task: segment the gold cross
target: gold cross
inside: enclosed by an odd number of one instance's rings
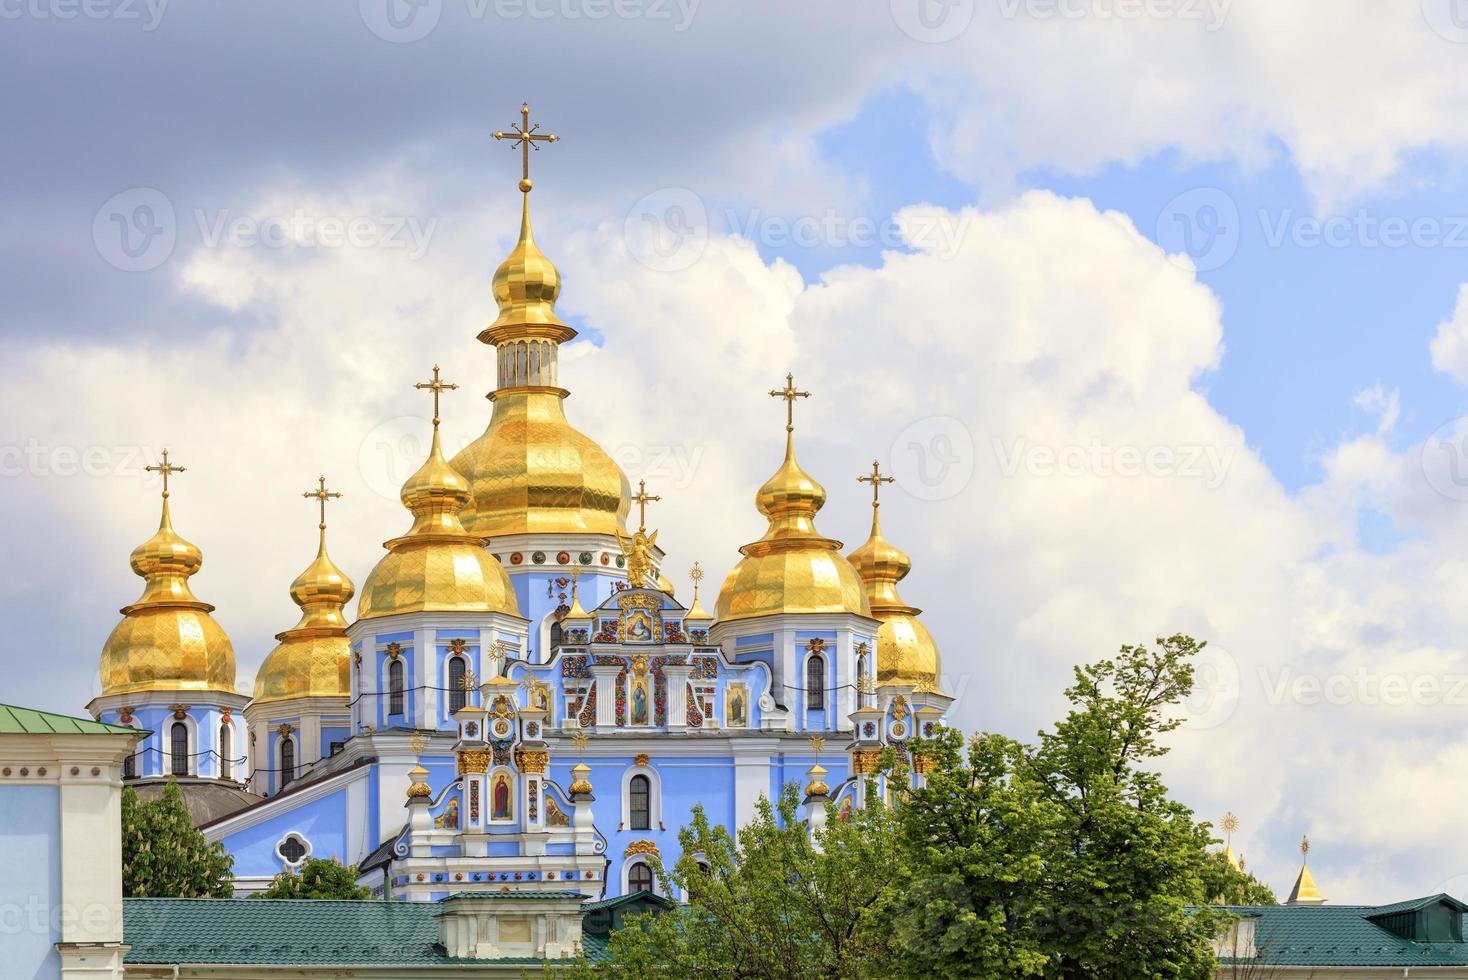
[[[645,489],[645,480],[639,480],[639,490],[638,494],[632,496],[631,500],[638,503],[639,507],[639,531],[645,532],[645,507],[648,502],[654,502],[662,500],[661,496],[651,495],[646,494]]]
[[[879,493],[881,484],[895,482],[895,478],[890,476],[883,476],[880,471],[879,461],[874,459],[872,465],[872,474],[857,477],[858,482],[871,483],[873,492],[873,509],[879,508]]]
[[[530,108],[527,103],[522,103],[521,112],[521,122],[517,128],[508,132],[498,130],[492,134],[496,140],[512,140],[511,146],[519,146],[522,151],[522,178],[518,186],[522,192],[527,193],[531,190],[532,184],[529,178],[529,154],[531,149],[540,150],[534,144],[541,141],[551,143],[558,141],[559,137],[554,134],[542,134],[538,132],[539,124],[532,126],[529,121]]]
[[[702,578],[705,577],[705,572],[698,561],[695,561],[687,574],[693,583],[694,597],[694,604],[697,604],[700,583]]]
[[[415,389],[432,391],[434,404],[433,424],[437,429],[440,419],[440,397],[442,392],[448,390],[457,390],[458,385],[440,381],[440,367],[435,364],[433,368],[433,378],[431,382],[418,383],[414,385]]]
[[[326,526],[326,503],[328,499],[339,499],[343,496],[340,492],[328,491],[326,488],[324,474],[318,479],[318,486],[316,490],[304,492],[303,497],[309,499],[316,499],[320,506],[320,519],[319,528],[324,530]]]
[[[169,475],[175,473],[181,473],[186,471],[185,467],[169,464],[169,451],[165,448],[161,453],[162,464],[145,466],[145,472],[161,472],[163,482],[162,497],[166,500],[169,496]]]
[[[785,399],[787,403],[787,432],[793,432],[793,406],[796,398],[807,398],[811,396],[810,391],[797,391],[793,385],[793,373],[787,373],[787,383],[784,389],[771,390],[769,393],[771,397],[780,397]]]

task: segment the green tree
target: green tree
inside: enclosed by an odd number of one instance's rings
[[[261,897],[289,899],[327,899],[366,900],[372,897],[371,889],[357,885],[358,870],[356,866],[343,866],[337,859],[307,858],[295,873],[284,871],[276,876]]]
[[[170,778],[158,800],[142,801],[132,787],[124,787],[122,798],[123,884],[125,896],[174,897],[231,897],[233,858],[219,842],[210,843],[193,827],[176,781]]]
[[[1124,645],[1116,658],[1076,668],[1067,717],[1028,746],[992,734],[975,738],[964,753],[955,734],[915,744],[914,751],[933,758],[929,779],[899,808],[905,884],[889,902],[902,949],[901,971],[915,976],[1039,976],[1053,978],[1209,977],[1215,964],[1210,942],[1221,925],[1220,916],[1192,908],[1209,902],[1210,834],[1168,791],[1150,765],[1167,751],[1159,739],[1178,726],[1177,707],[1191,692],[1195,640],[1180,635],[1158,640],[1155,648]]]
[[[658,916],[643,916],[610,938],[611,963],[600,971],[611,977],[652,978],[840,978],[889,975],[894,951],[890,931],[879,915],[879,897],[896,873],[895,826],[891,811],[878,804],[857,811],[843,821],[827,806],[828,827],[813,838],[800,816],[798,789],[790,784],[775,805],[761,797],[754,820],[734,834],[710,822],[701,807],[694,808],[690,824],[678,832],[682,856],[674,867],[657,869],[664,891],[681,890],[687,903]]]
[[[1234,868],[1220,851],[1210,851],[1203,869],[1205,893],[1212,904],[1233,905],[1275,905],[1279,903],[1274,892],[1251,874]]]

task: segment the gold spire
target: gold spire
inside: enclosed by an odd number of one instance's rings
[[[453,459],[453,464],[469,481],[472,497],[462,516],[465,527],[482,538],[531,533],[612,535],[624,529],[631,491],[626,476],[606,452],[565,420],[563,400],[570,394],[558,384],[558,350],[577,335],[554,311],[560,288],[560,273],[535,244],[530,217],[528,163],[530,150],[558,138],[529,123],[529,105],[522,105],[520,125],[512,131],[493,134],[520,148],[522,156],[522,221],[516,246],[494,274],[493,291],[500,315],[477,339],[496,348],[497,374],[493,416],[486,431]]]
[[[586,619],[589,615],[580,604],[578,592],[580,572],[580,568],[576,568],[571,571],[572,589],[572,602],[565,618]]]
[[[887,541],[882,533],[879,516],[881,484],[893,482],[894,477],[881,475],[879,461],[873,460],[871,474],[857,477],[858,482],[869,483],[872,488],[872,525],[868,541],[847,556],[864,583],[872,615],[880,621],[876,646],[876,681],[878,685],[910,685],[919,691],[937,691],[940,678],[940,658],[936,643],[919,619],[920,609],[907,605],[897,591],[897,582],[909,573],[912,565],[908,555]]]
[[[1225,834],[1225,847],[1223,854],[1226,861],[1237,871],[1243,871],[1241,858],[1236,855],[1232,847],[1232,835],[1239,827],[1238,818],[1231,811],[1226,812],[1219,825]]]
[[[691,607],[685,616],[686,620],[708,620],[713,618],[701,607],[699,595],[701,581],[706,573],[699,562],[695,561],[689,571],[688,575],[693,584],[693,599]]]
[[[291,583],[290,596],[303,612],[297,625],[275,636],[281,642],[266,657],[255,677],[254,702],[260,703],[310,697],[347,697],[349,693],[350,644],[347,639],[345,605],[355,593],[354,585],[328,555],[326,544],[326,501],[341,498],[342,493],[327,490],[325,476],[320,476],[317,488],[303,493],[304,498],[317,501],[319,509],[317,558]]]
[[[415,757],[415,766],[409,770],[410,784],[406,792],[410,803],[431,800],[432,794],[431,786],[427,782],[427,778],[431,773],[421,764],[421,756],[426,747],[427,743],[422,735],[415,732],[410,738],[408,743],[409,749]]]
[[[1307,861],[1310,844],[1307,836],[1303,836],[1301,842],[1302,866],[1286,903],[1290,905],[1317,905],[1325,903],[1326,899],[1320,891],[1308,867]]]
[[[786,401],[786,443],[784,459],[779,469],[756,493],[756,507],[770,522],[763,538],[740,548],[744,557],[727,576],[717,600],[716,613],[720,622],[779,614],[847,612],[870,616],[868,600],[853,566],[838,553],[842,543],[821,536],[814,525],[814,517],[826,501],[825,489],[801,468],[795,457],[793,414],[795,399],[810,397],[810,392],[795,389],[792,374],[787,374],[785,387],[768,393]]]
[[[584,763],[584,754],[589,742],[589,736],[585,731],[578,729],[570,738],[578,753],[578,764],[571,769],[573,780],[569,787],[569,794],[590,794],[593,788],[588,778],[591,771],[590,767]]]
[[[163,475],[161,515],[158,531],[130,554],[130,568],[146,582],[140,599],[121,610],[123,617],[106,640],[98,663],[103,695],[150,691],[234,691],[236,679],[235,657],[229,637],[209,614],[215,607],[194,597],[187,580],[202,567],[202,552],[175,531],[171,523],[169,477],[186,469],[171,463],[166,448],[159,463],[145,469]]]
[[[458,388],[441,380],[439,370],[435,364],[432,381],[416,384],[414,388],[432,391],[435,408],[430,449],[426,462],[406,481],[399,496],[415,520],[407,534],[384,543],[388,551],[369,575],[359,600],[358,619],[425,610],[496,612],[520,615],[516,599],[504,567],[482,547],[483,539],[466,531],[458,517],[469,498],[468,482],[443,456],[440,437],[439,400],[442,392]]]

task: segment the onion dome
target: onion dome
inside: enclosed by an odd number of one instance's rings
[[[418,762],[408,772],[411,782],[405,794],[410,802],[422,801],[426,802],[431,801],[433,791],[426,779],[431,773]]]
[[[715,613],[721,622],[781,614],[834,613],[871,614],[866,594],[854,567],[840,554],[841,542],[820,536],[815,527],[813,518],[826,501],[826,491],[797,463],[793,441],[793,423],[787,414],[787,437],[785,457],[780,469],[757,491],[756,507],[770,522],[764,537],[739,549],[745,557],[731,570],[719,593]],[[787,378],[787,399],[797,395]]]
[[[483,537],[525,533],[595,533],[611,535],[623,530],[630,505],[630,486],[624,473],[604,450],[565,420],[563,401],[569,393],[558,385],[558,348],[575,337],[577,332],[558,317],[554,307],[560,291],[560,273],[534,242],[528,202],[530,180],[522,179],[522,221],[516,246],[494,274],[493,292],[500,314],[477,338],[497,349],[497,378],[493,415],[485,433],[454,457],[453,464],[469,481],[470,498],[461,518],[470,532]],[[522,107],[522,131],[528,131],[528,109]],[[498,136],[512,139],[521,134],[509,133]]]
[[[878,685],[907,685],[924,692],[937,692],[941,672],[939,651],[930,633],[918,618],[921,610],[906,604],[898,593],[896,585],[912,569],[909,556],[886,540],[880,528],[878,494],[880,483],[891,479],[882,477],[874,461],[872,476],[860,479],[873,482],[873,516],[870,536],[864,544],[847,556],[865,584],[871,613],[880,623],[876,646],[876,679]]]
[[[347,637],[344,608],[355,592],[353,583],[329,557],[326,546],[325,519],[319,524],[319,544],[317,557],[294,581],[290,588],[291,599],[303,610],[300,620],[294,627],[275,636],[280,642],[267,656],[256,675],[253,698],[256,704],[299,698],[349,696],[350,643]],[[327,496],[323,477],[320,490],[305,496]]]
[[[806,788],[806,797],[810,799],[821,799],[829,795],[829,787],[825,780],[828,770],[817,762],[807,770],[808,782]]]
[[[358,615],[359,620],[418,611],[500,612],[516,616],[521,615],[509,578],[497,559],[483,548],[483,537],[465,531],[459,515],[469,497],[468,480],[444,459],[440,441],[437,402],[439,392],[455,387],[439,382],[436,366],[433,383],[420,386],[433,389],[435,397],[434,426],[429,456],[423,465],[406,481],[399,496],[415,519],[407,534],[384,543],[388,551],[368,576],[359,600]]]
[[[148,467],[165,475],[159,531],[131,552],[130,566],[146,582],[139,600],[121,610],[123,617],[105,641],[98,667],[103,695],[153,691],[235,691],[236,665],[231,640],[210,614],[215,607],[195,598],[187,581],[202,567],[202,552],[172,529],[167,476],[184,470],[169,464],[166,450],[160,467]]]

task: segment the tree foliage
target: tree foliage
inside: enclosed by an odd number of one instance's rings
[[[1039,977],[1048,980],[1211,976],[1216,964],[1211,944],[1225,921],[1208,904],[1273,904],[1273,894],[1212,851],[1211,828],[1172,798],[1154,769],[1193,682],[1192,659],[1202,645],[1178,634],[1149,645],[1123,646],[1117,656],[1075,668],[1067,716],[1028,744],[992,733],[965,739],[950,729],[910,746],[927,774],[895,807],[857,808],[846,823],[833,818],[812,845],[790,786],[775,807],[762,800],[756,820],[733,837],[698,810],[680,837],[682,856],[663,882],[686,893],[686,906],[612,935],[610,975],[662,977]],[[905,770],[893,768],[887,778],[906,780]]]
[[[287,899],[321,899],[366,900],[372,897],[371,889],[357,885],[359,873],[356,866],[343,866],[337,859],[307,858],[296,872],[284,871],[276,876],[261,897]]]
[[[856,811],[844,822],[828,806],[828,827],[813,839],[800,819],[800,800],[792,784],[775,804],[761,797],[754,820],[734,834],[711,822],[700,806],[694,809],[690,824],[680,831],[681,858],[674,867],[657,869],[664,892],[686,894],[687,903],[659,916],[640,916],[632,927],[614,933],[609,944],[613,962],[602,971],[613,977],[688,978],[841,978],[889,975],[894,949],[890,932],[880,920],[879,898],[896,873],[895,826],[891,812],[879,804]]]
[[[193,827],[177,782],[170,777],[159,798],[143,802],[132,787],[124,787],[122,798],[123,885],[125,896],[205,898],[232,896],[232,857],[219,842],[210,843]]]

